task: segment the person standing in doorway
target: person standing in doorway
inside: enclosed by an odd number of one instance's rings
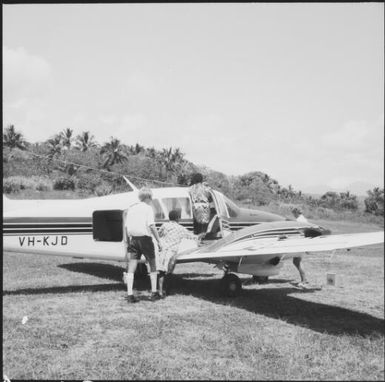
[[[212,199],[209,187],[203,183],[203,177],[201,173],[196,173],[192,175],[191,181],[191,185],[189,189],[190,196],[192,201],[194,234],[203,236],[206,232],[210,219],[210,202]]]

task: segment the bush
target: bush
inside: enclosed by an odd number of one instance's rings
[[[106,183],[103,183],[95,188],[95,191],[94,191],[97,196],[102,196],[106,195],[111,194],[112,190],[112,186]]]
[[[365,212],[367,212],[373,214],[377,216],[383,216],[384,214],[384,189],[379,189],[381,188],[377,187],[372,190],[368,190],[368,197],[364,200],[365,206]]]
[[[14,193],[24,189],[29,189],[27,188],[34,189],[31,179],[26,178],[21,176],[10,176],[12,177],[4,178],[3,183],[3,192],[6,193]]]
[[[320,199],[319,204],[321,207],[333,209],[338,211],[343,210],[358,210],[358,203],[356,195],[350,194],[350,191],[340,193],[328,191]]]
[[[94,192],[97,186],[99,186],[102,182],[100,175],[100,174],[93,172],[91,173],[81,173],[77,174],[76,188],[80,190],[85,190],[89,191]]]
[[[56,179],[55,178],[53,186],[54,190],[74,190],[75,188],[75,182],[74,178],[70,177],[60,177]]]
[[[19,176],[13,176],[4,178],[3,183],[3,193],[13,193],[18,192],[21,190],[30,189],[40,191],[48,191],[52,189],[52,182],[48,179],[44,177],[36,176],[29,177]]]
[[[49,178],[36,176],[33,176],[32,178],[35,182],[35,189],[38,191],[51,191],[53,188],[52,182]]]

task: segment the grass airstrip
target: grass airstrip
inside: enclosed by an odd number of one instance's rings
[[[172,277],[170,295],[164,300],[154,302],[148,301],[150,281],[137,279],[135,283],[141,302],[130,306],[124,301],[125,287],[122,281],[123,264],[57,257],[3,253],[3,373],[10,379],[76,379],[80,380],[113,379],[162,379],[347,380],[384,380],[384,246],[379,245],[337,252],[333,257],[330,253],[308,255],[304,262],[310,282],[323,288],[303,291],[295,288],[290,282],[299,280],[297,272],[290,262],[286,263],[281,274],[271,278],[267,284],[248,284],[238,298],[222,297],[217,287],[223,273],[210,265],[201,263],[178,265]],[[373,231],[383,229],[377,226],[359,223],[318,221],[322,225],[330,227],[334,233]],[[329,271],[336,274],[336,286],[326,285],[326,275]],[[243,281],[249,280],[249,276],[240,276]]]

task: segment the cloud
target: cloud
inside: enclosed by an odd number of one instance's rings
[[[3,48],[3,125],[14,124],[17,128],[22,130],[26,138],[35,140],[40,139],[33,131],[46,120],[49,109],[47,103],[53,87],[53,79],[52,68],[48,61],[38,56],[30,54],[23,48],[11,49],[5,46]]]
[[[44,58],[30,54],[23,48],[11,49],[5,46],[3,48],[3,96],[4,102],[14,106],[19,104],[30,98],[40,98],[46,96],[51,89],[53,84],[52,67]]]
[[[120,89],[122,100],[127,103],[132,110],[145,110],[150,104],[155,109],[159,102],[156,98],[161,96],[164,97],[164,93],[161,93],[164,83],[164,78],[140,71],[135,71],[126,76],[122,81]]]
[[[148,128],[148,119],[145,114],[137,113],[133,113],[131,114],[127,114],[122,117],[114,130],[114,134],[118,137],[124,142],[128,144],[132,144],[139,143],[148,145],[151,140],[152,135]],[[134,143],[133,138],[135,141]]]
[[[325,148],[349,151],[361,150],[378,147],[378,139],[381,139],[381,133],[383,133],[381,126],[378,122],[370,124],[366,121],[349,121],[343,125],[340,129],[327,134],[322,137],[321,142]]]
[[[117,122],[117,119],[115,115],[111,114],[103,114],[98,117],[98,118],[100,122],[104,125],[112,126],[113,125]]]
[[[317,132],[297,131],[293,129],[287,129],[291,137],[284,132],[282,141],[281,134],[276,140],[266,145],[270,150],[262,150],[268,162],[261,160],[259,167],[264,172],[262,163],[266,163],[266,172],[285,185],[290,183],[297,189],[312,190],[321,185],[325,189],[338,188],[342,190],[355,182],[366,182],[374,185],[383,183],[384,159],[384,148],[383,139],[384,131],[383,116],[369,121],[349,121],[337,128],[325,132],[326,128]],[[249,151],[249,158],[253,158],[252,153]]]
[[[231,146],[238,139],[232,130],[227,128],[224,120],[221,115],[214,113],[207,113],[188,118],[183,123],[183,130],[178,132],[178,142],[185,152],[188,159],[198,164],[203,164],[217,170],[223,170],[223,166],[217,166],[226,158],[231,154]]]
[[[155,82],[147,75],[141,72],[136,72],[129,75],[126,81],[126,88],[129,93],[134,94],[138,94],[147,96],[152,95],[156,92],[157,86]]]
[[[148,123],[149,125],[148,117],[142,113],[127,113],[123,115],[103,114],[98,116],[92,130],[97,140],[102,143],[110,140],[110,137],[118,138],[122,143],[130,145],[137,143],[140,143],[146,145],[153,145],[153,131],[148,130]]]

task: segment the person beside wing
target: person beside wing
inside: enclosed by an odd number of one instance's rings
[[[159,276],[159,294],[163,299],[165,296],[165,279],[166,275],[172,273],[174,268],[178,248],[182,240],[185,239],[197,240],[196,236],[178,223],[180,216],[179,212],[175,210],[171,210],[169,213],[169,222],[163,223],[159,230],[159,235],[162,248],[158,255],[157,269]]]
[[[302,264],[302,256],[296,256],[298,257],[293,257],[293,263],[299,272],[301,281],[296,285],[299,286],[297,287],[306,289],[309,283],[308,283],[305,271]],[[308,223],[308,221],[304,216],[302,212],[299,208],[295,207],[294,209],[293,207],[292,213],[296,219],[297,222],[306,223]]]

